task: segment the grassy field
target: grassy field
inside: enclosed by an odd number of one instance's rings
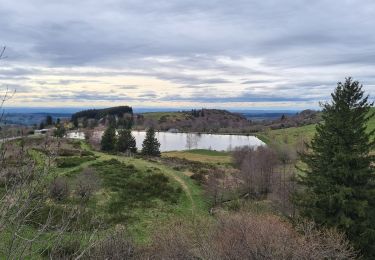
[[[120,227],[124,227],[133,240],[139,244],[147,244],[151,240],[153,232],[159,227],[180,219],[211,218],[209,214],[209,204],[203,193],[202,187],[198,185],[196,181],[185,175],[184,171],[168,166],[159,159],[136,158],[104,153],[92,150],[85,142],[65,140],[62,144],[65,150],[57,155],[45,181],[51,181],[56,178],[65,179],[69,187],[69,195],[61,200],[56,200],[51,197],[43,205],[39,214],[34,217],[36,222],[41,223],[51,209],[56,219],[73,209],[78,205],[85,206],[82,217],[74,224],[79,227],[79,234],[74,232],[68,232],[63,236],[67,241],[76,240],[85,243],[81,235],[88,237],[94,229],[98,228],[98,236],[103,236]],[[40,140],[25,140],[28,153],[39,166],[45,166],[47,153],[40,149]],[[97,177],[97,187],[90,197],[82,200],[77,194],[77,184],[81,179],[85,183]],[[0,246],[11,239],[5,231],[0,237]],[[35,226],[26,227],[21,233],[37,233]],[[94,175],[87,176],[82,175],[90,169]],[[45,234],[46,238],[54,235],[53,231]],[[40,244],[35,243],[35,247],[39,249]],[[81,156],[76,155],[78,150]]]
[[[305,141],[310,141],[312,137],[313,137],[315,133],[315,129],[316,125],[312,124],[313,125],[308,125],[300,127],[295,127],[287,128],[283,129],[271,130],[267,132],[258,133],[256,136],[260,139],[267,144],[271,144],[273,143],[278,144],[297,145],[299,141],[300,142]]]
[[[82,163],[78,166],[74,164],[70,168],[64,167],[59,168],[59,175],[69,177],[73,183],[77,175],[85,169],[89,168],[93,168],[101,178],[102,182],[102,187],[95,195],[92,202],[88,204],[96,212],[95,214],[101,215],[114,225],[121,224],[125,225],[128,231],[136,241],[143,243],[147,242],[154,228],[159,226],[168,221],[177,217],[182,218],[192,218],[195,216],[207,216],[208,212],[207,203],[203,197],[201,188],[191,179],[182,172],[171,168],[158,161],[152,161],[103,153],[91,150],[88,145],[82,142],[82,148],[93,152],[95,160],[82,160]]]
[[[211,150],[197,149],[195,150],[178,151],[172,152],[166,152],[161,155],[164,157],[174,157],[188,160],[192,161],[196,161],[204,163],[221,164],[227,164],[231,162],[231,158],[230,153],[226,152],[220,152]]]
[[[271,143],[280,144],[285,144],[294,146],[303,141],[309,141],[314,137],[316,125],[312,124],[313,125],[309,125],[298,127],[294,127],[282,129],[272,130],[266,132],[258,133],[257,137],[267,144],[273,144]],[[368,122],[368,131],[375,129],[375,116]],[[371,111],[373,113],[375,112],[375,108],[372,108]]]

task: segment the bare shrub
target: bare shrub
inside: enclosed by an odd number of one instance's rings
[[[100,184],[100,180],[96,174],[94,169],[89,167],[90,168],[85,168],[77,177],[75,185],[75,194],[82,199],[89,199],[95,191],[99,188]]]
[[[295,230],[291,224],[280,219],[279,217],[271,215],[259,215],[238,214],[229,216],[224,215],[220,218],[216,233],[214,237],[214,250],[218,250],[220,259],[355,259],[356,255],[355,252],[343,235],[333,230],[319,230],[312,224],[306,225],[302,225],[304,232],[299,233],[300,229]]]
[[[207,258],[212,253],[208,245],[209,241],[208,237],[212,224],[203,219],[194,219],[194,221],[178,220],[180,221],[172,221],[169,225],[165,225],[155,231],[153,237],[153,242],[150,247],[146,248],[143,257],[145,259],[200,259],[202,255],[206,256],[206,259],[215,259],[213,258]]]
[[[189,222],[175,222],[158,231],[154,237],[152,245],[146,250],[145,259],[246,259],[267,259],[355,259],[357,255],[344,235],[333,230],[318,229],[312,224],[308,222],[302,223],[295,228],[288,222],[274,215],[262,214],[235,213],[237,214],[221,214],[216,223],[196,220]]]
[[[299,242],[299,248],[297,252],[301,257],[301,259],[354,259],[358,256],[358,252],[354,250],[353,246],[349,242],[344,233],[339,232],[334,229],[319,229],[314,222],[308,221],[301,221],[296,225],[296,230],[301,234],[302,238]]]
[[[223,193],[225,189],[224,183],[225,171],[224,171],[220,169],[213,169],[208,172],[208,176],[206,180],[204,182],[204,188],[205,192],[208,196],[212,202],[213,206],[215,206],[218,204],[220,204],[223,199]]]
[[[49,194],[51,198],[57,201],[61,201],[65,199],[69,196],[69,188],[68,183],[66,179],[62,177],[56,177],[51,183],[49,187]]]
[[[107,259],[116,260],[131,259],[135,258],[135,254],[136,252],[135,247],[132,241],[128,237],[124,230],[122,229],[117,230],[112,234],[106,237],[89,250],[85,256],[89,259]]]
[[[269,195],[269,199],[272,200],[275,207],[284,214],[290,216],[295,216],[295,207],[292,201],[292,197],[297,187],[296,181],[295,170],[295,166],[297,155],[295,148],[287,145],[280,145],[276,147],[277,154],[280,164],[276,171],[273,175],[272,184],[272,191]]]
[[[264,197],[271,192],[271,182],[273,173],[276,166],[278,162],[277,155],[273,149],[266,147],[261,146],[256,149],[251,147],[247,147],[237,148],[233,153],[233,159],[235,164],[240,168],[240,172],[239,177],[242,182],[242,189],[252,198],[260,198]]]

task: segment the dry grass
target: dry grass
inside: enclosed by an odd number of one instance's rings
[[[205,163],[222,164],[227,164],[231,162],[231,157],[228,153],[224,153],[212,151],[200,150],[192,150],[188,151],[182,151],[168,152],[162,153],[162,157],[172,157],[194,161]]]

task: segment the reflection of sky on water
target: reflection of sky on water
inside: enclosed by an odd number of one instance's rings
[[[183,133],[179,133],[157,132],[156,137],[161,144],[160,149],[162,151],[174,151],[192,149],[210,149],[220,151],[232,150],[236,147],[241,146],[259,146],[265,144],[255,136],[233,135],[207,134]],[[138,150],[142,148],[142,144],[146,134],[144,131],[132,131],[133,134],[136,140]],[[72,132],[68,134],[68,137],[73,138],[80,139],[84,139],[84,135],[83,132]]]

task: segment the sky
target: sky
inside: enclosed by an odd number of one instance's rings
[[[120,105],[130,105],[136,107],[166,107],[183,108],[192,107],[250,109],[317,109],[319,101],[328,101],[338,81],[344,81],[348,75],[361,82],[368,94],[375,96],[375,0],[264,0],[260,1],[250,0],[108,0],[104,1],[94,0],[0,0],[0,46],[7,46],[4,56],[0,61],[0,93],[7,89],[17,92],[6,102],[7,106],[32,107],[100,107]]]

